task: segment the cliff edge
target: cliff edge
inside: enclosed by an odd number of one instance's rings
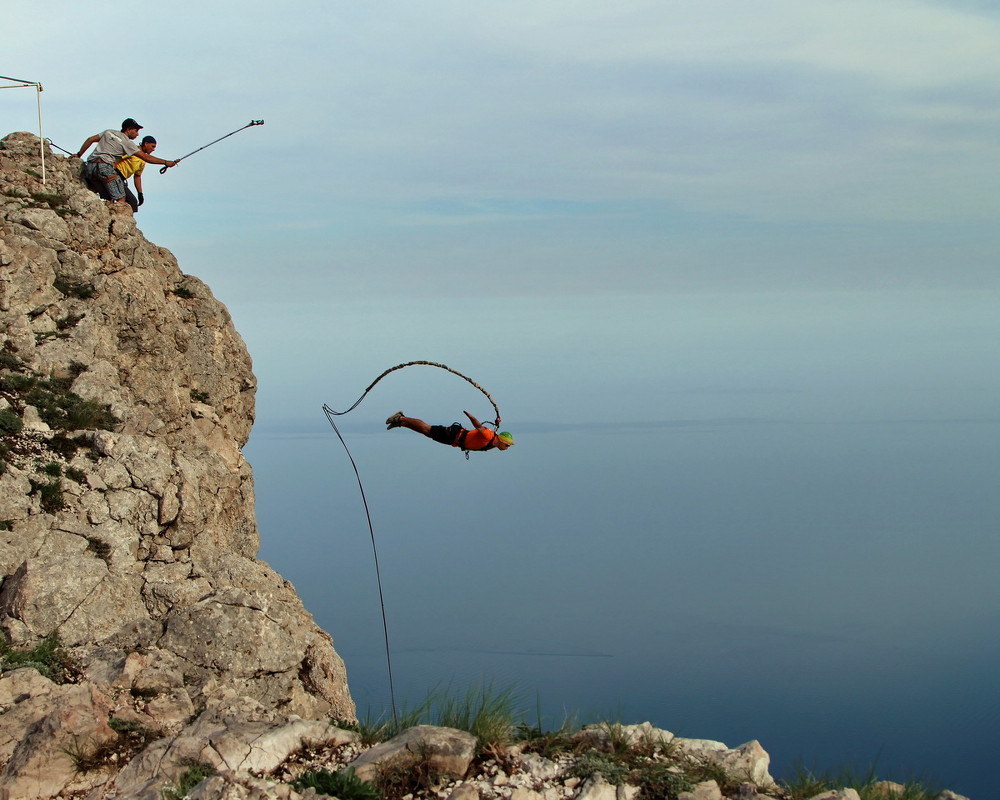
[[[70,789],[55,761],[72,761],[73,746],[121,739],[108,720],[163,734],[176,733],[203,716],[267,720],[356,716],[342,661],[289,584],[259,559],[251,468],[241,453],[253,423],[255,382],[249,355],[224,306],[199,279],[182,273],[172,253],[146,240],[125,204],[107,205],[83,185],[77,158],[46,157],[46,183],[42,185],[37,137],[15,132],[0,141],[0,643],[6,662],[0,678],[0,784],[12,796],[51,797]],[[60,684],[31,669],[11,669],[14,654],[59,651],[67,666]]]

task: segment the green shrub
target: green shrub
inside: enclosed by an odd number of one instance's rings
[[[0,350],[0,369],[19,371],[23,369],[23,362],[12,352],[5,348]]]
[[[676,772],[676,768],[666,764],[657,763],[635,771],[629,781],[640,788],[639,797],[643,800],[661,800],[665,798],[677,798],[681,792],[691,792],[695,786],[687,779]]]
[[[31,494],[39,494],[40,498],[40,505],[43,511],[50,513],[56,513],[64,509],[65,505],[65,501],[61,487],[61,481],[57,478],[45,483],[41,483],[29,478],[29,483],[31,487]]]
[[[0,673],[15,669],[30,667],[57,683],[65,683],[73,670],[72,662],[60,645],[57,634],[52,633],[33,648],[20,650],[11,647],[5,637],[0,633]]]
[[[337,721],[333,723],[339,727],[357,732],[360,736],[360,743],[366,747],[386,741],[407,729],[430,721],[430,706],[433,699],[429,696],[425,701],[415,708],[404,708],[400,714],[392,719],[387,719],[383,717],[374,717],[369,709],[364,718],[354,722]]]
[[[575,717],[567,716],[559,728],[554,731],[545,730],[542,725],[542,716],[539,703],[536,709],[537,723],[532,726],[522,722],[514,730],[514,740],[521,742],[524,752],[533,752],[547,758],[553,758],[563,753],[579,751],[582,747],[580,742],[572,738],[573,734],[579,731],[580,727]]]
[[[187,764],[185,771],[173,784],[161,790],[161,796],[163,800],[183,800],[199,783],[217,773],[211,766],[198,762],[192,762]]]
[[[629,769],[627,765],[607,754],[591,751],[581,755],[572,765],[568,771],[573,776],[583,779],[587,779],[599,773],[609,783],[615,785],[621,785],[625,783],[629,773]]]
[[[53,429],[74,431],[79,430],[104,429],[109,430],[120,422],[111,412],[109,405],[86,400],[73,392],[66,390],[66,379],[37,380],[24,396],[24,402],[35,407],[43,421]]]
[[[314,789],[317,793],[333,796],[341,800],[381,800],[381,794],[372,782],[364,781],[357,777],[352,767],[336,771],[321,769],[305,773],[290,783],[296,790]]]
[[[23,420],[14,410],[7,408],[0,411],[0,434],[15,434],[20,433],[23,428]]]
[[[14,373],[8,373],[4,374],[0,374],[0,390],[4,390],[12,393],[21,394],[29,390],[36,385],[38,378],[34,375],[26,375]]]

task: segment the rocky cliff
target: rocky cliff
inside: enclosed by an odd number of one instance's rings
[[[7,662],[0,684],[0,783],[12,796],[49,797],[66,790],[65,774],[52,763],[71,760],[74,746],[104,744],[121,737],[108,723],[173,734],[203,714],[240,708],[242,718],[355,717],[342,661],[301,603],[292,586],[259,559],[251,469],[241,453],[253,423],[255,382],[249,355],[224,306],[198,278],[182,273],[170,252],[145,240],[126,204],[108,205],[81,184],[79,159],[48,156],[42,185],[37,137],[15,132],[0,142],[0,642]],[[33,670],[10,671],[11,659],[28,651],[59,655],[72,673],[66,683],[55,683]]]

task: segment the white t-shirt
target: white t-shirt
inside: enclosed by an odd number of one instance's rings
[[[88,160],[98,160],[113,165],[123,157],[131,156],[139,150],[139,146],[122,132],[108,129],[102,133],[95,150]]]

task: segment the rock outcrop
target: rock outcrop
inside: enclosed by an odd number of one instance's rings
[[[240,706],[244,722],[252,719],[355,718],[343,663],[290,584],[256,556],[259,547],[251,469],[241,453],[253,423],[255,382],[248,353],[225,308],[197,278],[182,273],[170,252],[145,240],[126,204],[106,204],[81,183],[79,159],[46,158],[46,183],[41,182],[37,137],[16,132],[0,142],[0,645],[20,651],[57,641],[76,671],[70,684],[58,685],[34,671],[6,671],[0,681],[0,780],[12,796],[49,797],[67,789],[39,776],[38,763],[70,759],[74,740],[93,750],[122,737],[108,723],[174,735],[200,715]],[[12,742],[13,719],[32,735]]]

